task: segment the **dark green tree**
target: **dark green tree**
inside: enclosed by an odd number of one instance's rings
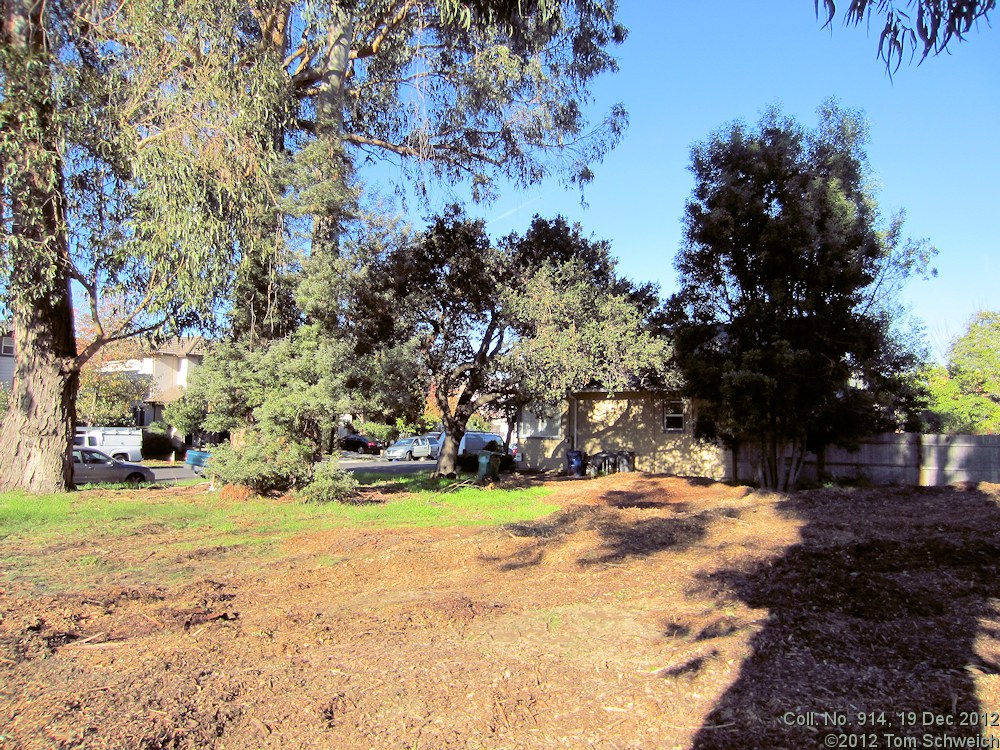
[[[753,130],[738,122],[693,148],[691,168],[697,183],[685,211],[685,243],[676,261],[681,288],[671,301],[676,360],[686,379],[685,391],[699,403],[698,434],[719,439],[735,451],[745,446],[757,460],[759,481],[765,486],[783,490],[795,485],[806,449],[820,452],[827,443],[847,445],[863,434],[905,423],[920,400],[910,389],[918,358],[893,334],[886,297],[893,284],[877,282],[922,268],[929,253],[922,242],[900,246],[898,231],[880,231],[876,205],[870,190],[865,152],[866,128],[862,118],[829,104],[821,108],[819,128],[809,131],[772,109]]]
[[[247,342],[221,342],[213,346],[202,364],[192,374],[184,397],[167,408],[164,419],[183,433],[236,431],[250,429],[273,440],[294,442],[307,446],[316,457],[323,451],[327,439],[348,406],[343,369],[339,365],[346,355],[339,343],[323,337],[315,327],[303,326],[290,335],[275,341],[251,345]]]

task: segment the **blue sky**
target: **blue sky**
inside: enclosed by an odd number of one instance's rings
[[[1000,198],[1000,29],[981,28],[943,55],[901,66],[890,80],[875,52],[881,25],[845,27],[839,16],[824,30],[810,0],[768,0],[764,2],[649,3],[642,0],[621,0],[619,16],[631,33],[619,50],[620,73],[601,80],[594,89],[596,114],[621,101],[629,112],[630,126],[618,148],[594,169],[597,179],[586,188],[584,208],[578,192],[553,182],[525,192],[507,188],[493,205],[468,208],[471,214],[485,217],[492,237],[525,230],[534,214],[550,217],[560,214],[581,224],[592,237],[609,240],[623,272],[636,280],[658,282],[664,295],[677,288],[673,260],[681,241],[681,215],[694,183],[687,168],[691,146],[735,118],[754,123],[765,108],[774,103],[808,127],[816,124],[816,108],[825,99],[835,96],[844,107],[862,110],[870,120],[869,161],[880,186],[879,201],[885,216],[906,209],[905,235],[928,239],[939,249],[937,279],[911,282],[905,293],[915,315],[924,321],[931,346],[939,357],[977,309],[999,309],[1000,235],[997,229]]]

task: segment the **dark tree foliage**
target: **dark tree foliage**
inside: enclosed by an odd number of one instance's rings
[[[889,233],[879,232],[877,211],[866,181],[864,122],[829,104],[816,131],[808,131],[773,110],[753,129],[737,123],[694,148],[691,167],[697,183],[686,209],[686,242],[676,261],[682,287],[671,301],[677,361],[686,378],[687,393],[700,402],[699,435],[719,439],[735,450],[748,445],[759,462],[759,480],[767,487],[785,489],[795,484],[805,450],[821,451],[827,443],[848,444],[866,433],[898,424],[918,399],[909,384],[914,357],[893,338],[886,306],[872,303],[873,286],[888,259],[899,257],[886,243]]]
[[[625,296],[642,310],[646,317],[652,318],[660,305],[658,289],[652,282],[638,284],[618,274],[610,243],[605,240],[594,240],[585,236],[579,224],[570,225],[563,216],[547,219],[536,215],[524,235],[511,234],[500,243],[511,255],[516,275],[528,274],[545,264],[556,266],[573,262],[578,263],[596,286],[613,294]]]
[[[301,314],[295,301],[295,282],[292,270],[279,268],[276,253],[250,259],[237,270],[231,295],[231,307],[228,317],[228,336],[233,340],[245,338],[250,342],[277,340],[293,333],[301,322]]]

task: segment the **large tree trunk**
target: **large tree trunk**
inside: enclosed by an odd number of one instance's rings
[[[69,278],[71,266],[67,246],[65,202],[53,101],[51,63],[44,25],[45,4],[39,0],[12,0],[7,3],[1,42],[6,46],[2,72],[6,81],[5,102],[21,114],[17,148],[8,152],[3,187],[11,217],[11,234],[5,238],[9,255],[16,362],[11,405],[0,429],[0,490],[19,488],[38,493],[65,490],[73,482],[70,456],[78,375]]]
[[[452,477],[457,474],[458,462],[458,453],[462,439],[465,433],[467,423],[452,419],[444,421],[445,427],[445,433],[436,468],[436,475]]]
[[[328,186],[326,205],[319,207],[320,213],[315,215],[311,241],[313,252],[338,255],[343,211],[347,193],[347,158],[343,151],[344,139],[345,89],[350,72],[352,47],[356,24],[348,10],[335,7],[331,10],[331,19],[327,34],[327,46],[319,73],[320,79],[316,101],[316,137],[324,147],[327,164],[323,165],[323,180],[340,182],[344,193],[331,203],[331,197],[337,193]]]
[[[25,321],[23,311],[15,317],[15,342],[17,356],[10,408],[0,428],[0,491],[20,488],[33,493],[47,493],[63,491],[72,486],[72,466],[70,455],[75,419],[75,402],[79,376],[72,364],[72,358],[58,353],[64,347],[68,329],[68,337],[72,342],[72,326],[60,325],[52,309],[47,309],[44,315],[35,315],[35,320]]]

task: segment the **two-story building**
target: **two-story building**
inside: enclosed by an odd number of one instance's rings
[[[150,388],[141,409],[137,410],[137,426],[146,426],[162,419],[164,407],[180,398],[187,386],[190,373],[202,362],[207,349],[204,339],[198,336],[173,337],[153,346],[140,358],[110,362],[103,366],[102,370],[108,372],[126,372],[149,379]]]

